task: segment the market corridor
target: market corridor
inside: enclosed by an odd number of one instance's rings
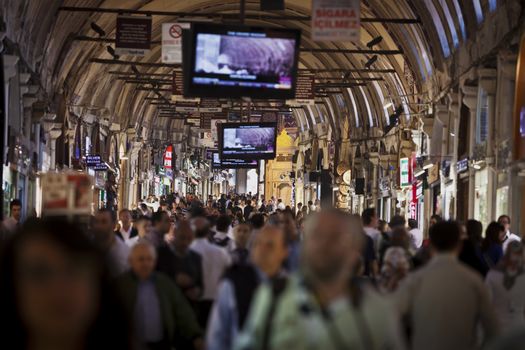
[[[442,350],[525,349],[525,217],[525,4],[519,0],[194,0],[190,1],[140,0],[0,0],[0,70],[4,84],[0,84],[0,196],[0,348],[40,350],[121,349],[299,350],[386,349]]]

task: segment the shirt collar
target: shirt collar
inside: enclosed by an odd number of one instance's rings
[[[455,253],[449,252],[445,253],[437,253],[433,256],[432,261],[435,262],[442,262],[446,261],[450,262],[459,260],[458,259],[458,257]]]

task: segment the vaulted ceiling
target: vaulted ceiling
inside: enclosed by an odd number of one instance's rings
[[[452,78],[447,64],[467,38],[474,35],[483,16],[494,10],[498,0],[362,0],[361,18],[376,19],[418,19],[418,23],[404,24],[365,20],[362,24],[360,42],[339,42],[319,43],[310,39],[310,21],[298,19],[311,13],[311,0],[286,0],[286,12],[262,12],[259,8],[259,0],[248,0],[246,4],[247,24],[302,29],[302,48],[345,49],[367,49],[366,43],[380,35],[384,39],[373,49],[390,50],[403,50],[401,55],[379,55],[373,69],[391,70],[391,73],[366,72],[349,72],[352,78],[381,78],[376,81],[368,81],[362,86],[344,88],[342,92],[325,98],[323,104],[305,108],[295,113],[301,128],[320,120],[331,124],[337,137],[345,121],[350,129],[381,127],[388,123],[388,117],[397,106],[402,106],[405,116],[418,112],[418,103],[431,101]],[[107,38],[115,38],[116,13],[62,11],[60,6],[87,7],[135,10],[181,12],[217,15],[239,13],[239,0],[72,0],[58,1],[2,0],[2,10],[8,39],[17,44],[20,55],[37,78],[42,88],[42,93],[51,103],[51,107],[56,109],[60,101],[71,107],[81,107],[122,126],[148,130],[170,127],[168,118],[158,118],[157,108],[147,97],[154,97],[153,92],[140,89],[141,85],[127,83],[111,71],[133,73],[130,64],[103,64],[89,62],[94,58],[113,59],[106,47],[109,43],[77,40],[79,36],[98,37],[90,23],[95,23],[105,31]],[[300,69],[341,69],[340,74],[352,69],[361,70],[371,55],[327,52],[303,52],[300,56]],[[157,76],[165,73],[168,80],[174,68],[167,66],[144,66],[139,63],[160,63],[161,46],[157,43],[146,57],[122,56],[120,60],[137,62],[136,66],[141,73]],[[152,41],[161,41],[161,23],[181,20],[174,16],[153,15]],[[316,73],[317,78],[335,77],[334,72]],[[290,19],[282,19],[283,14]]]

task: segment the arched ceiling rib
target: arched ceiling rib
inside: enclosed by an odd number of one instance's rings
[[[25,17],[42,18],[41,26],[31,26],[25,35],[30,36],[21,48],[30,66],[40,73],[42,84],[48,95],[65,92],[69,98],[67,102],[100,108],[103,112],[115,118],[111,120],[126,126],[168,126],[166,118],[156,118],[156,109],[144,98],[154,96],[151,92],[138,90],[136,85],[128,84],[108,72],[112,70],[131,72],[131,66],[90,64],[89,58],[112,58],[106,50],[107,43],[72,41],[75,35],[97,36],[90,28],[90,23],[95,22],[111,37],[115,36],[115,14],[76,12],[60,12],[55,16],[50,16],[48,11],[55,11],[60,6],[83,6],[145,10],[214,13],[237,13],[239,9],[239,0],[198,0],[186,1],[152,0],[148,1],[132,0],[88,0],[48,1],[45,8],[40,1],[18,0],[5,0],[4,9],[9,28],[16,28]],[[388,50],[403,49],[404,55],[380,56],[373,68],[394,69],[397,73],[380,75],[383,80],[362,88],[355,88],[351,97],[345,88],[341,97],[345,105],[344,112],[338,111],[338,118],[348,118],[351,125],[355,125],[355,108],[359,114],[359,126],[369,125],[369,117],[375,119],[374,126],[380,126],[386,121],[382,98],[425,90],[424,85],[434,78],[434,71],[443,69],[444,58],[440,50],[439,39],[428,4],[434,5],[442,22],[449,45],[454,46],[454,31],[460,42],[464,40],[465,32],[469,35],[475,31],[477,24],[471,0],[428,0],[415,2],[406,0],[392,1],[370,0],[362,2],[362,17],[393,18],[421,18],[422,24],[413,25],[362,23],[361,41],[357,43],[315,43],[310,38],[310,22],[300,21],[249,20],[246,24],[293,27],[303,29],[303,46],[310,48],[338,48],[345,49],[366,48],[365,43],[380,34],[384,39],[376,48]],[[370,56],[361,54],[323,53],[316,52],[301,54],[301,66],[307,68],[326,68],[359,69]],[[287,14],[308,16],[311,12],[309,0],[286,0]],[[123,59],[140,62],[160,62],[160,45],[155,45],[145,58],[122,57]],[[160,40],[162,23],[176,20],[169,16],[153,16],[153,40]],[[171,73],[170,67],[139,67],[140,72],[147,74]],[[249,13],[269,14],[259,11],[259,0],[249,0],[246,5]],[[380,76],[373,73],[350,73],[351,78]],[[335,97],[324,100],[330,105],[329,110],[339,109]],[[319,73],[318,77],[331,77],[331,73]],[[401,99],[396,99],[395,104],[402,103]],[[396,106],[388,108],[390,113]],[[410,82],[410,75],[415,83]]]

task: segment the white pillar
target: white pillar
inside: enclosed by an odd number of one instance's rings
[[[56,141],[58,137],[62,134],[62,130],[60,129],[53,129],[49,131],[50,141],[50,170],[56,170]]]

